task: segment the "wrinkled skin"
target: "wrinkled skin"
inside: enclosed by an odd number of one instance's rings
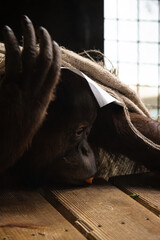
[[[7,174],[13,178],[17,178],[17,173],[25,184],[30,183],[37,185],[46,182],[59,182],[77,185],[84,183],[86,179],[92,176],[96,173],[96,167],[94,154],[89,145],[87,139],[96,116],[98,106],[92,94],[86,81],[77,75],[67,70],[63,70],[61,73],[61,79],[56,91],[56,97],[55,101],[50,103],[45,121],[35,136],[29,149],[11,170]]]
[[[38,32],[40,41],[40,54],[37,56],[36,49],[36,42],[35,33],[31,21],[26,17],[24,17],[22,27],[23,25],[24,41],[24,49],[21,55],[18,43],[13,32],[9,27],[5,26],[3,33],[6,51],[5,75],[0,90],[0,130],[1,134],[0,141],[0,172],[4,172],[8,168],[14,165],[18,158],[20,158],[31,143],[33,137],[44,120],[48,106],[53,97],[53,92],[58,81],[60,69],[59,70],[60,60],[60,55],[58,45],[52,43],[51,39],[47,31],[41,27]]]
[[[145,145],[141,140],[137,139],[129,128],[124,115],[122,108],[114,104],[110,104],[100,109],[87,83],[83,78],[68,70],[60,70],[60,51],[58,45],[52,41],[47,31],[41,27],[38,32],[40,43],[40,54],[36,50],[36,41],[35,32],[32,23],[27,17],[23,17],[22,23],[24,38],[24,48],[21,55],[16,38],[11,28],[5,27],[4,32],[4,39],[6,50],[6,67],[5,76],[0,89],[0,155],[0,169],[1,175],[0,180],[1,186],[24,184],[36,186],[40,184],[51,182],[58,182],[77,185],[84,183],[86,179],[96,174],[96,166],[94,154],[94,149],[100,147],[110,152],[121,153],[127,156],[133,160],[143,164],[152,170],[156,170],[160,169],[160,152]],[[134,113],[130,113],[131,119],[136,127],[146,136],[160,145],[160,123]]]

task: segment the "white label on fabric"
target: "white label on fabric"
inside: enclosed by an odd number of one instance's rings
[[[61,69],[67,69],[77,74],[85,79],[88,83],[100,107],[102,107],[110,103],[114,102],[120,105],[122,105],[122,103],[113,97],[108,93],[102,89],[99,85],[78,69],[74,69],[66,67],[61,67]]]

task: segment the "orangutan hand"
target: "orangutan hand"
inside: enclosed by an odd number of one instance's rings
[[[0,172],[4,172],[5,169],[13,165],[28,147],[31,142],[33,137],[44,120],[49,103],[54,97],[54,92],[59,79],[60,67],[60,51],[58,45],[52,41],[50,36],[46,29],[40,27],[38,31],[38,35],[40,43],[40,48],[39,52],[37,51],[35,31],[31,21],[25,15],[23,18],[22,25],[24,37],[24,45],[22,53],[21,52],[16,38],[13,31],[6,25],[3,30],[5,49],[6,47],[5,62],[5,75],[0,90],[0,166]]]

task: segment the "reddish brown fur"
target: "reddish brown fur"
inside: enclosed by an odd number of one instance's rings
[[[140,163],[153,170],[157,170],[160,169],[160,151],[152,148],[148,145],[142,140],[134,134],[129,126],[122,108],[115,104],[111,104],[106,106],[99,111],[97,120],[96,121],[90,137],[91,142],[93,141],[96,146],[100,146],[106,150],[114,153],[123,154],[127,156],[131,159]],[[156,121],[140,115],[135,113],[130,113],[130,117],[132,122],[137,129],[143,134],[151,140],[160,145],[160,124]]]
[[[35,34],[32,24],[28,18],[24,17],[23,21],[24,43],[24,48],[22,56],[16,39],[12,30],[7,25],[4,29],[4,36],[6,51],[6,72],[0,90],[0,130],[1,134],[0,143],[0,172],[3,173],[5,169],[13,165],[17,160],[21,156],[31,143],[33,137],[42,123],[44,119],[48,105],[53,97],[53,92],[56,86],[59,77],[60,69],[60,55],[58,46],[56,44],[52,44],[49,34],[45,29],[40,28],[39,32],[40,44],[40,54],[37,56]]]
[[[24,44],[24,49],[21,56],[17,41],[11,29],[5,26],[4,36],[6,51],[6,70],[4,79],[0,89],[0,168],[1,176],[0,183],[5,186],[22,183],[25,184],[37,185],[49,182],[59,182],[73,184],[81,184],[96,173],[96,166],[94,154],[94,148],[101,147],[106,151],[125,155],[133,160],[141,163],[153,170],[160,170],[160,152],[150,147],[137,137],[129,127],[122,108],[114,103],[108,105],[100,109],[87,83],[83,78],[68,70],[62,70],[60,75],[60,56],[58,44],[53,43],[47,31],[43,28],[39,28],[40,48],[40,55],[36,51],[36,41],[34,29],[30,20],[25,16],[23,20]],[[160,125],[158,122],[134,113],[130,113],[131,120],[137,129],[143,134],[156,143],[160,145]],[[59,83],[56,89],[56,87],[59,79]]]

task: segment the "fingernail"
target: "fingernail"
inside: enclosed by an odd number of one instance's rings
[[[3,31],[6,32],[12,31],[10,27],[6,25],[3,27]]]
[[[57,47],[59,47],[58,43],[57,42],[53,40],[53,44]]]
[[[38,28],[37,32],[38,36],[43,36],[44,32],[44,28],[42,26]]]
[[[25,15],[22,16],[22,21],[24,25],[25,26],[29,24],[30,22],[31,24],[31,20]]]

